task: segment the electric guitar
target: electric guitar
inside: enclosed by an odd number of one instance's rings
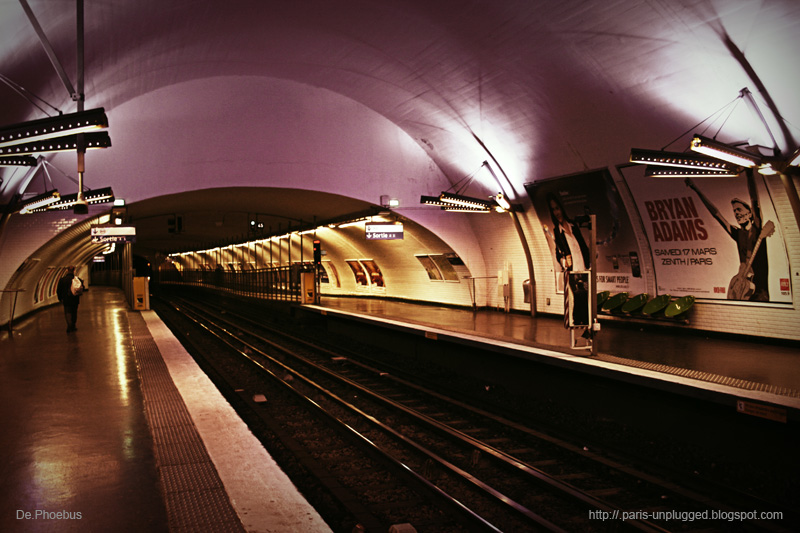
[[[764,226],[749,257],[747,262],[740,265],[739,271],[731,280],[728,289],[727,298],[734,300],[748,300],[753,294],[755,290],[755,285],[752,280],[754,275],[751,267],[757,252],[764,238],[771,236],[774,232],[774,225],[772,221],[768,221]]]

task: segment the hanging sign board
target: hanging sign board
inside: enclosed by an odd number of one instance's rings
[[[365,224],[366,232],[366,240],[396,240],[398,239],[402,240],[404,236],[403,228],[403,224]]]

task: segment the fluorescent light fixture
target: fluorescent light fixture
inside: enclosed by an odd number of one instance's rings
[[[421,204],[439,206],[443,206],[450,205],[440,200],[439,197],[422,195],[420,201]]]
[[[115,199],[111,187],[106,188],[87,191],[83,193],[83,200],[87,205],[111,202]],[[61,196],[60,200],[42,208],[30,211],[34,212],[41,212],[47,210],[65,210],[81,204],[77,193],[69,195]]]
[[[451,205],[476,209],[489,209],[491,206],[490,202],[483,200],[447,192],[442,192],[439,198],[440,201]]]
[[[6,156],[4,157],[0,157],[0,167],[23,166],[31,167],[35,166],[37,162],[36,158],[29,156]]]
[[[428,196],[422,195],[420,201],[421,204],[437,206],[443,207],[444,206],[452,205],[452,204],[444,202],[439,197],[433,196]]]
[[[0,147],[3,147],[42,140],[50,139],[67,135],[87,132],[108,127],[108,120],[103,107],[70,114],[63,114],[56,116],[7,126],[0,128]]]
[[[739,173],[733,164],[709,157],[706,157],[690,153],[685,153],[667,152],[633,148],[630,155],[630,161],[634,163],[662,166],[687,168],[703,170],[709,170],[733,172]]]
[[[758,167],[758,172],[763,175],[778,175],[778,170],[773,167],[771,163],[764,163]]]
[[[691,149],[700,153],[738,165],[750,168],[753,168],[761,163],[761,157],[755,154],[736,148],[730,146],[724,143],[699,135],[695,135],[691,142]]]
[[[69,151],[78,149],[78,135],[68,135],[51,139],[30,141],[8,146],[0,146],[0,156],[12,156],[33,155],[45,153]],[[107,132],[96,132],[83,134],[85,146],[86,150],[93,149],[106,148],[111,146],[110,138]]]
[[[503,193],[499,192],[495,197],[495,201],[499,207],[506,211],[511,211],[511,204],[507,200],[503,194]]]
[[[338,229],[354,226],[365,222],[367,220],[365,219],[359,219],[361,220],[357,220],[344,223],[338,225]]]
[[[449,212],[457,212],[480,213],[489,213],[492,211],[488,207],[484,208],[475,208],[464,206],[454,205],[449,206],[441,207],[441,210]]]
[[[492,205],[490,202],[468,197],[458,195],[444,192],[438,197],[422,195],[420,201],[421,204],[439,206],[443,211],[452,212],[487,213],[491,212]]]
[[[798,148],[792,155],[788,163],[789,166],[800,166],[800,148]]]
[[[380,200],[380,206],[385,207],[392,208],[399,207],[400,203],[399,199],[395,198],[392,198],[388,195],[381,195]]]
[[[43,208],[57,201],[61,198],[57,190],[52,190],[25,201],[22,203],[22,207],[19,211],[20,214],[26,214],[32,212],[37,209]]]
[[[705,170],[676,167],[672,167],[652,166],[648,165],[645,170],[645,176],[651,178],[672,178],[701,177],[736,177],[739,172],[731,172],[723,170]]]

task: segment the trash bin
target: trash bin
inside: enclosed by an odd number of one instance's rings
[[[133,310],[149,310],[149,277],[133,277]]]
[[[316,304],[316,285],[315,274],[312,272],[303,272],[301,275],[301,304]]]

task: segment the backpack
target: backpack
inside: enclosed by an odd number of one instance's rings
[[[82,280],[76,276],[72,280],[70,287],[71,294],[74,296],[79,296],[83,293],[84,289]]]

